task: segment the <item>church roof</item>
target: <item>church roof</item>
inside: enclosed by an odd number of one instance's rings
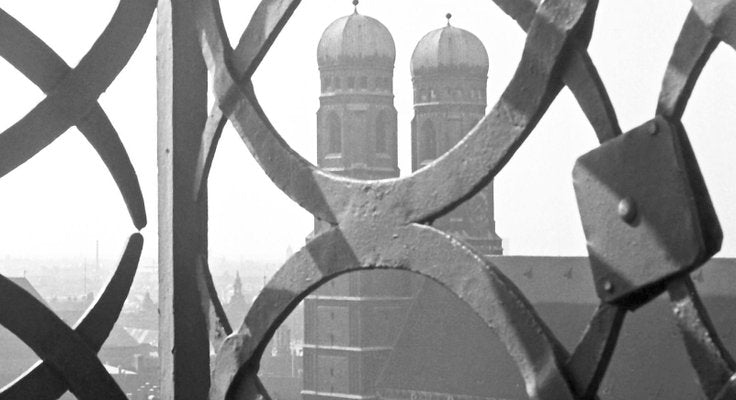
[[[470,73],[474,75],[487,76],[489,65],[489,59],[485,47],[478,37],[468,31],[452,26],[448,22],[447,26],[430,32],[421,39],[414,50],[411,61],[411,70],[412,76],[439,73],[451,73],[456,72],[464,74]]]
[[[523,381],[514,364],[503,345],[472,311],[449,292],[433,281],[427,280],[411,306],[406,323],[377,383],[377,389],[384,398],[410,398],[391,392],[416,391],[474,398],[485,398],[522,399],[525,393]]]
[[[396,53],[394,40],[386,27],[376,19],[359,14],[357,10],[352,14],[338,19],[328,26],[321,37],[318,47],[318,63],[320,67],[330,66],[378,64],[384,66],[393,67]]]
[[[437,283],[427,280],[413,303],[392,353],[384,366],[376,387],[385,398],[400,399],[426,398],[439,399],[452,397],[457,400],[510,399],[527,398],[520,373],[503,345],[493,332],[483,324],[470,308]],[[675,323],[667,296],[663,295],[634,312],[628,314],[609,368],[599,391],[601,400],[643,398],[680,399],[698,398],[702,394]],[[554,334],[570,352],[582,336],[599,302],[594,290],[587,257],[518,257],[499,256],[487,258],[519,287]],[[691,275],[720,337],[730,352],[736,351],[736,315],[733,310],[736,299],[733,294],[736,260],[716,258]]]

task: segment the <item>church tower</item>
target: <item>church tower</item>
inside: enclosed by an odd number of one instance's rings
[[[412,169],[416,170],[428,164],[454,146],[483,118],[487,104],[486,91],[489,66],[488,54],[481,41],[473,34],[450,24],[451,15],[447,14],[447,26],[427,33],[417,45],[411,58],[411,71],[414,89],[414,104],[415,116],[412,122]],[[502,243],[495,231],[493,185],[492,181],[488,186],[469,201],[456,208],[452,213],[436,221],[434,226],[465,241],[488,256],[502,254]]]
[[[360,179],[379,179],[399,176],[397,161],[397,115],[393,100],[393,73],[395,57],[395,47],[393,39],[386,27],[376,20],[358,13],[356,0],[356,9],[354,13],[334,21],[324,32],[318,47],[318,62],[321,78],[320,108],[317,114],[318,150],[318,163],[320,167],[334,173]]]
[[[317,116],[318,166],[333,173],[359,179],[382,179],[400,176],[397,161],[397,117],[393,102],[393,73],[395,58],[395,44],[387,28],[375,19],[359,14],[357,8],[352,14],[338,19],[327,27],[318,45],[318,62],[321,78],[320,107]],[[375,384],[381,369],[392,351],[412,298],[410,274],[394,271],[373,271],[344,275],[327,283],[304,300],[303,400],[353,399],[369,400],[377,397]],[[315,221],[315,235],[327,227],[323,223]]]

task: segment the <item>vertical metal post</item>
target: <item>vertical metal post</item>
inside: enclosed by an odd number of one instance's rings
[[[197,157],[197,150],[207,115],[207,74],[196,36],[189,1],[159,0],[157,30],[158,128],[159,232],[159,302],[160,312],[159,349],[161,364],[161,398],[169,400],[206,399],[210,387],[209,347],[207,323],[203,306],[205,293],[201,293],[197,280],[197,268],[199,257],[206,256],[207,216],[205,195],[198,203],[193,196],[193,172]]]

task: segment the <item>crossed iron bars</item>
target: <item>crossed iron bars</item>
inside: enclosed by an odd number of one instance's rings
[[[570,87],[602,143],[618,138],[621,132],[602,82],[585,50],[592,34],[596,2],[572,1],[499,1],[495,2],[529,33],[518,71],[497,105],[456,147],[428,167],[406,178],[364,183],[329,175],[306,162],[283,142],[260,107],[249,79],[299,1],[262,1],[235,51],[230,48],[216,2],[199,2],[195,16],[207,65],[214,78],[217,105],[210,116],[203,138],[194,188],[203,187],[225,118],[229,118],[258,161],[277,186],[313,215],[334,227],[315,239],[286,263],[262,292],[237,333],[227,338],[218,355],[210,395],[213,399],[267,396],[256,375],[260,356],[276,327],[302,298],[326,281],[349,271],[371,268],[392,268],[409,270],[437,280],[468,304],[499,335],[519,367],[531,398],[594,398],[612,354],[626,311],[641,305],[643,300],[604,299],[574,353],[569,356],[518,290],[494,266],[465,245],[425,225],[454,208],[489,182],[519,147],[564,84]],[[680,125],[679,118],[707,57],[720,39],[729,42],[733,24],[730,2],[712,3],[695,1],[667,72],[657,114],[669,124]],[[687,275],[673,274],[659,280],[657,290],[669,289],[687,345],[705,392],[711,398],[728,398],[728,383],[733,371],[706,314]],[[714,215],[701,210],[700,216],[712,228],[697,262],[688,266],[688,272],[701,265],[720,248],[720,228]],[[697,186],[704,209],[712,208],[695,160],[687,146],[684,158],[694,178],[686,183]],[[706,51],[693,50],[704,35]],[[720,368],[721,373],[715,377],[709,373]],[[641,283],[651,289],[652,281]]]
[[[109,24],[76,68],[72,69],[39,38],[0,8],[0,55],[46,93],[46,97],[21,119],[0,135],[0,178],[31,158],[75,124],[101,157],[121,192],[134,226],[140,230],[146,225],[146,214],[138,179],[125,149],[116,131],[96,100],[127,63],[140,42],[151,20],[156,5],[152,0],[121,0]],[[102,292],[72,329],[39,301],[0,274],[0,323],[26,343],[42,360],[0,392],[0,399],[57,399],[68,390],[81,399],[127,399],[96,356],[115,324],[133,281],[143,246],[143,236],[136,232],[129,239],[115,272]]]
[[[474,310],[500,337],[520,369],[531,399],[593,399],[610,361],[625,314],[664,290],[669,291],[681,331],[706,396],[713,399],[734,399],[734,363],[722,346],[687,274],[701,265],[720,248],[720,229],[680,120],[691,92],[710,54],[721,40],[735,47],[734,1],[694,1],[667,69],[655,119],[623,137],[605,89],[586,50],[592,34],[597,1],[571,0],[496,0],[497,4],[529,33],[518,70],[497,105],[460,143],[434,163],[408,177],[381,181],[357,181],[327,174],[305,161],[282,140],[261,109],[249,79],[300,2],[295,0],[263,0],[234,51],[229,45],[216,0],[189,1],[207,67],[214,77],[215,105],[202,132],[198,160],[193,173],[193,199],[201,199],[222,128],[229,119],[273,182],[315,217],[333,225],[287,261],[259,296],[239,330],[233,335],[217,299],[204,259],[197,260],[204,285],[199,295],[213,304],[216,323],[210,328],[228,336],[219,348],[210,391],[210,399],[269,396],[257,378],[258,362],[270,337],[298,302],[323,283],[341,274],[372,268],[400,269],[422,274],[441,283]],[[494,265],[468,246],[431,227],[431,223],[485,187],[521,145],[564,85],[572,90],[603,146],[598,151],[605,152],[644,129],[662,130],[677,143],[671,155],[687,171],[682,188],[697,195],[688,201],[699,246],[692,261],[643,278],[626,294],[616,294],[611,282],[596,281],[601,304],[572,355],[560,344],[523,295]],[[119,187],[137,229],[146,224],[136,176],[115,133],[95,100],[124,65],[144,32],[155,6],[149,1],[123,0],[110,25],[77,68],[70,70],[54,53],[3,12],[0,53],[49,94],[31,113],[0,136],[0,177],[35,154],[75,123],[101,155]],[[112,282],[73,333],[50,313],[1,279],[3,303],[15,301],[36,317],[32,327],[51,326],[65,339],[61,354],[48,352],[50,336],[34,335],[4,307],[0,312],[0,323],[14,331],[45,360],[40,367],[56,378],[55,393],[68,387],[81,399],[121,396],[89,348],[98,349],[117,316],[137,265],[142,239],[137,233],[131,239]],[[78,366],[95,379],[74,375],[68,354],[83,348]],[[628,259],[613,260],[612,274],[632,274]],[[39,52],[31,57],[13,51],[16,40]],[[645,206],[640,213],[623,221],[649,221]],[[116,311],[104,322],[98,311],[109,308]],[[23,380],[1,393],[0,398],[8,398]],[[600,239],[588,236],[589,248],[596,249]],[[577,188],[579,200],[587,194],[588,185]],[[597,226],[583,213],[583,226]],[[85,324],[97,325],[98,329],[89,334]],[[646,204],[648,193],[636,200]],[[601,185],[613,185],[617,182],[601,180]],[[604,236],[603,242],[621,238]],[[41,57],[45,63],[31,63]]]

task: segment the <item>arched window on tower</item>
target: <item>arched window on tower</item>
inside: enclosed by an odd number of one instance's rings
[[[375,131],[375,149],[376,153],[384,154],[388,153],[387,139],[388,129],[388,123],[385,111],[380,111],[376,120]]]
[[[334,154],[338,154],[342,152],[342,134],[341,123],[340,119],[335,112],[329,114],[327,123],[328,131],[328,145],[329,153]]]
[[[427,120],[422,125],[420,135],[421,144],[419,154],[420,162],[430,161],[436,158],[437,154],[437,141],[435,128],[431,120]]]

